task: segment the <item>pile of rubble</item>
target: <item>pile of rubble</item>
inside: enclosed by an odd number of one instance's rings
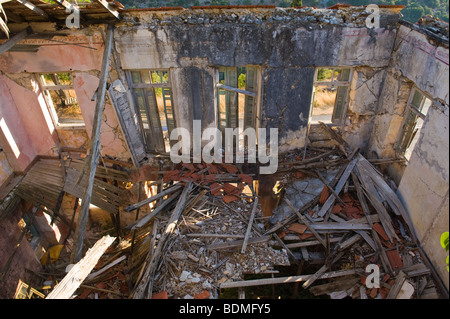
[[[78,298],[127,298],[216,299],[226,288],[240,288],[240,298],[245,287],[292,283],[300,283],[314,295],[328,295],[332,298],[389,299],[434,298],[439,297],[432,270],[411,232],[409,218],[390,181],[383,176],[376,167],[400,159],[384,159],[368,160],[357,151],[352,149],[333,131],[325,125],[324,130],[335,143],[333,149],[311,147],[281,155],[279,169],[274,178],[277,182],[271,196],[276,197],[277,207],[269,214],[262,209],[263,198],[254,191],[256,176],[243,171],[244,166],[227,164],[177,164],[163,175],[157,194],[124,208],[127,211],[134,211],[153,203],[152,208],[141,215],[124,229],[120,244],[106,250],[108,246],[93,247],[94,253],[89,253],[79,263],[90,264],[83,277],[78,279],[79,287],[72,287]],[[280,276],[280,266],[298,265],[298,272],[287,277]],[[247,280],[245,274],[257,274],[265,278]],[[377,271],[379,282],[373,285],[372,271]],[[66,277],[79,275],[69,272]]]

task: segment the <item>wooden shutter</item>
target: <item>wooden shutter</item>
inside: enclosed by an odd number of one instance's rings
[[[235,128],[239,126],[238,120],[239,122],[238,111],[238,95],[236,92],[226,91],[227,118],[227,127],[231,128]],[[234,88],[238,88],[238,81],[237,68],[233,67],[228,67],[226,70],[225,84]]]
[[[125,139],[134,164],[138,168],[140,163],[146,155],[144,142],[141,134],[140,127],[137,117],[133,113],[128,98],[127,93],[121,81],[116,79],[111,86],[108,91]]]
[[[244,124],[244,129],[251,127],[252,128],[256,128],[256,98],[251,96],[246,95],[245,98]],[[257,68],[249,66],[246,69],[246,91],[253,92],[257,92]]]
[[[344,86],[339,86],[337,89],[335,104],[332,117],[332,123],[338,125],[342,125],[344,122],[344,120],[347,108],[346,99],[347,101],[347,95],[349,88],[350,87]]]
[[[417,121],[417,115],[412,111],[408,109],[406,117],[402,128],[402,132],[403,132],[399,141],[398,142],[396,149],[400,154],[404,154],[406,150],[407,150],[413,139],[414,135],[415,128]]]
[[[152,151],[156,151],[165,152],[165,147],[160,118],[159,112],[158,108],[154,89],[144,89],[146,98],[147,106],[147,111],[149,118],[148,117],[150,127],[151,135],[148,136],[149,143]]]

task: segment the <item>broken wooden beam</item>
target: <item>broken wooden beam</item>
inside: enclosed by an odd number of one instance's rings
[[[15,0],[19,3],[31,10],[35,13],[48,20],[50,19],[50,16],[43,10],[34,4],[29,1],[25,0]]]
[[[184,188],[182,193],[173,212],[164,232],[158,242],[157,248],[152,254],[151,250],[148,262],[145,266],[145,270],[142,272],[132,293],[132,299],[140,299],[149,298],[152,294],[152,286],[154,278],[154,273],[159,265],[160,256],[163,252],[166,246],[168,238],[174,231],[180,217],[184,210],[187,198],[192,189],[192,182],[188,182]]]
[[[27,28],[18,33],[13,36],[8,40],[2,44],[0,46],[0,54],[1,54],[8,51],[12,48],[18,43],[32,33],[32,28],[28,26]]]
[[[348,165],[346,168],[339,181],[334,192],[328,198],[318,213],[318,216],[323,217],[328,211],[334,203],[335,199],[336,199],[334,194],[339,194],[343,188],[346,182],[350,176],[351,172],[355,166],[357,161],[356,159],[353,159]]]
[[[107,33],[105,41],[105,47],[102,62],[99,89],[99,98],[97,99],[92,130],[90,150],[90,159],[87,170],[89,171],[88,183],[84,194],[82,198],[82,204],[79,215],[77,225],[77,229],[75,234],[74,243],[71,259],[75,263],[79,261],[82,255],[83,243],[88,217],[95,177],[96,170],[100,154],[100,131],[104,106],[107,82],[109,71],[109,65],[113,42],[114,32],[114,24],[109,24],[107,28]]]
[[[255,197],[255,200],[254,200],[250,218],[248,224],[246,232],[242,246],[241,253],[244,254],[246,250],[247,245],[250,235],[253,223],[253,222],[257,208],[258,202],[258,197]]]
[[[301,213],[297,211],[290,201],[286,198],[285,197],[285,202],[287,203],[290,208],[298,217],[307,227],[311,232],[324,247],[327,247],[327,245],[324,239],[319,235],[306,218]]]
[[[175,184],[177,185],[172,186],[161,192],[157,194],[156,195],[141,201],[137,203],[124,208],[124,210],[128,212],[131,211],[135,210],[140,207],[144,206],[153,202],[163,197],[181,189],[183,185],[179,184]]]
[[[122,18],[120,14],[108,1],[104,0],[95,0],[93,1],[98,3],[107,10],[110,14],[116,18],[116,19],[121,20]]]
[[[296,276],[273,278],[261,279],[238,281],[232,282],[227,282],[221,283],[219,287],[222,289],[257,286],[279,284],[286,284],[306,281],[310,279],[313,275],[302,275]],[[327,273],[322,274],[318,279],[326,279],[354,275],[361,271],[357,269],[353,269],[351,270],[335,271]]]
[[[45,299],[70,299],[75,292],[92,270],[98,262],[100,258],[116,238],[108,236],[104,236],[90,249],[86,253],[85,257],[75,264],[63,279],[52,291]]]
[[[242,246],[244,242],[244,240],[235,240],[237,241],[232,241],[220,243],[213,244],[208,246],[207,247],[208,250],[213,250],[230,249],[234,249]],[[249,239],[246,245],[263,243],[270,241],[270,236],[260,236],[262,237],[257,237]]]
[[[178,198],[178,196],[181,192],[182,191],[178,191],[178,192],[174,194],[159,205],[150,213],[149,214],[144,216],[126,227],[126,229],[129,229],[134,230],[140,228],[146,224],[153,218],[169,206],[174,200]]]

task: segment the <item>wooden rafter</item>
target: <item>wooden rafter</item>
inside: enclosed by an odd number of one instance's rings
[[[89,172],[88,179],[88,183],[83,197],[77,224],[77,229],[75,235],[74,246],[71,258],[74,262],[78,262],[81,258],[84,238],[89,212],[89,206],[91,202],[96,170],[100,153],[100,131],[104,106],[109,68],[110,57],[112,49],[114,30],[114,25],[110,24],[107,29],[107,33],[105,39],[105,46],[102,63],[100,81],[95,110],[91,141],[90,154],[87,170]]]
[[[105,0],[94,0],[94,2],[96,2],[103,6],[109,13],[119,20],[123,19],[122,18],[119,12],[114,8]]]
[[[4,43],[0,45],[0,54],[1,54],[8,51],[28,35],[32,33],[32,31],[31,27],[27,27],[26,29],[20,32],[13,36],[7,41]]]
[[[26,0],[14,0],[16,1],[23,5],[37,14],[47,19],[50,19],[49,15],[44,11],[38,7],[34,4]]]

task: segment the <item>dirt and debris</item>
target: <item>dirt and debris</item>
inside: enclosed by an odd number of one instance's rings
[[[120,238],[105,252],[91,272],[78,287],[72,298],[87,299],[123,299],[127,298],[182,299],[217,299],[227,289],[276,284],[299,283],[314,296],[326,295],[331,298],[386,299],[437,298],[439,293],[430,268],[410,230],[410,220],[393,187],[393,183],[378,170],[379,165],[399,159],[368,160],[356,150],[352,149],[330,128],[323,126],[324,130],[334,142],[332,148],[319,148],[311,146],[284,154],[279,159],[279,169],[272,179],[277,182],[257,184],[261,176],[248,173],[243,165],[198,163],[173,165],[171,169],[158,172],[162,179],[153,185],[159,190],[142,201],[129,203],[121,210],[138,213],[134,221],[121,229]],[[46,273],[34,274],[47,283],[45,293],[50,293],[72,266],[69,257],[73,238],[68,238],[56,259],[44,266]],[[263,213],[261,192],[276,202],[272,211]],[[90,244],[106,234],[101,228],[88,229],[88,240]],[[280,270],[290,266],[302,270],[288,275]],[[273,277],[268,279],[248,279],[248,274]],[[373,282],[373,271],[379,275],[379,282]],[[273,185],[271,192],[261,190]]]

